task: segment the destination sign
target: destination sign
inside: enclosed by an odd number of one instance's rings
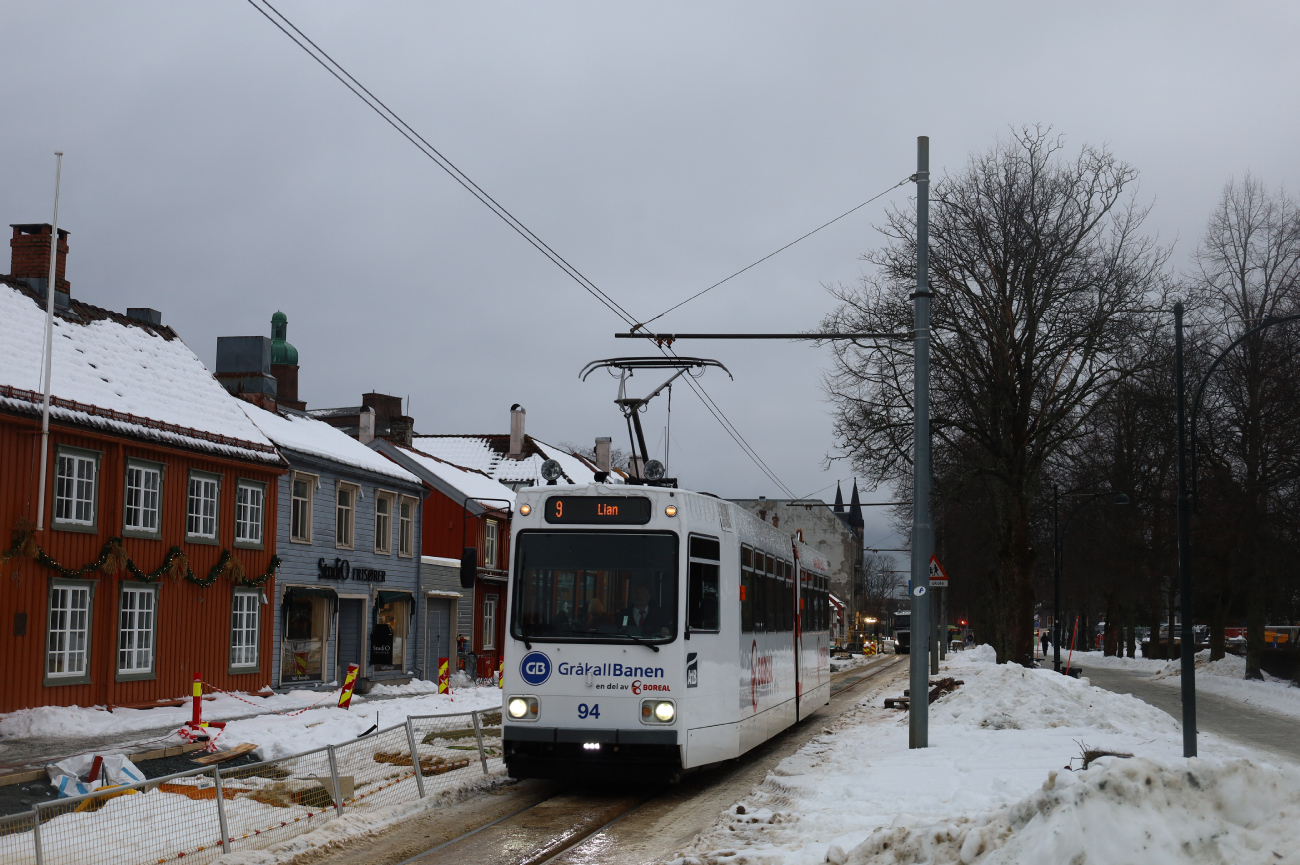
[[[647,497],[582,496],[553,496],[546,499],[545,518],[548,523],[559,524],[602,524],[643,525],[649,523],[651,516],[651,503]]]

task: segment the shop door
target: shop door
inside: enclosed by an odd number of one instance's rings
[[[450,602],[445,600],[427,599],[426,634],[426,656],[425,663],[426,677],[435,681],[439,673],[439,659],[448,657],[450,670],[456,668],[451,652],[451,637]]]
[[[338,644],[338,677],[340,682],[345,675],[349,664],[355,663],[362,666],[362,648],[363,642],[362,627],[364,620],[364,600],[357,598],[340,598],[338,616],[339,623]]]

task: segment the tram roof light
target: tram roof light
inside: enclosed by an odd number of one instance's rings
[[[677,510],[676,506],[672,505],[668,505],[665,509],[665,514],[669,517],[675,517],[677,514]]]
[[[531,505],[526,503],[519,506],[519,512],[521,516],[528,516],[531,512]]]

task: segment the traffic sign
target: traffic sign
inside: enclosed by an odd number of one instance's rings
[[[932,555],[929,561],[929,586],[939,588],[947,588],[949,581],[948,575],[939,561],[936,555]]]

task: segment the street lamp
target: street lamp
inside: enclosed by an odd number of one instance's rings
[[[1088,502],[1100,497],[1109,495],[1114,496],[1113,505],[1128,505],[1129,497],[1121,492],[1083,492],[1076,490],[1061,493],[1057,484],[1053,481],[1053,570],[1054,592],[1053,615],[1053,644],[1054,656],[1053,667],[1056,672],[1061,672],[1060,645],[1061,641],[1060,614],[1060,581],[1063,564],[1063,530]],[[1084,498],[1068,516],[1064,527],[1059,524],[1059,501],[1062,496]]]

